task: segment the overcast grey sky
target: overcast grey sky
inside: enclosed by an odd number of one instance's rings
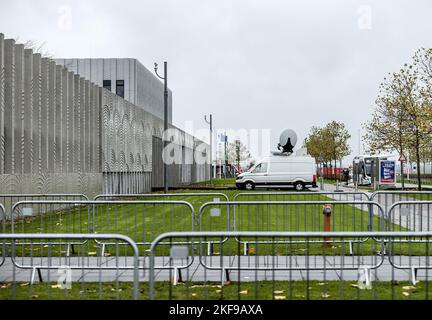
[[[71,1],[27,0],[0,0],[0,31],[7,37],[19,37],[21,41],[34,40],[47,43],[45,47],[54,57],[129,57],[138,59],[150,70],[154,61],[169,61],[169,85],[173,92],[173,117],[175,125],[184,128],[186,121],[193,121],[195,129],[204,127],[203,114],[213,113],[216,128],[270,129],[272,134],[271,147],[275,148],[279,133],[285,128],[295,129],[301,142],[313,125],[321,126],[332,120],[344,121],[352,135],[351,144],[354,154],[358,153],[358,131],[371,114],[379,84],[387,72],[396,70],[407,61],[418,47],[432,47],[432,2],[427,0],[408,1],[382,0],[371,1],[273,0],[173,0],[145,1],[77,0]]]

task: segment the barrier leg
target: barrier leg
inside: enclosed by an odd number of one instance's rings
[[[371,269],[368,267],[367,266],[364,270],[365,274],[365,280],[366,288],[370,288],[371,286]]]
[[[355,255],[354,254],[353,242],[351,241],[349,241],[349,251],[351,256]]]
[[[36,273],[37,271],[38,275],[39,282],[43,282],[41,271],[39,268],[35,267],[33,267],[32,270],[31,275],[30,284],[33,285],[35,280]]]
[[[222,268],[221,273],[221,286],[223,286],[228,282],[230,282],[230,278],[229,269],[225,268]]]
[[[417,282],[416,277],[417,279],[417,273],[418,269],[416,267],[412,267],[411,270],[410,274],[411,276],[411,281],[414,286],[415,286]]]
[[[105,245],[106,247],[105,243],[102,244],[101,253],[102,258],[103,257],[105,253]]]
[[[213,252],[212,247],[213,247],[211,242],[208,242],[207,248],[208,256],[212,255],[212,250]]]
[[[74,246],[73,244],[68,243],[67,245],[66,256],[69,257],[72,251],[72,255],[73,254],[75,253]]]
[[[370,267],[366,266],[361,267],[363,273],[364,274],[360,275],[359,284],[360,285],[364,288],[362,289],[371,289],[371,271]]]
[[[386,244],[387,243],[383,242],[382,247],[382,251],[383,255],[384,255],[388,254],[386,252]]]
[[[249,243],[248,242],[244,242],[244,254],[245,256],[248,255]]]
[[[185,282],[183,280],[182,273],[180,268],[177,269],[178,275],[178,282]]]
[[[178,281],[177,276],[178,276],[177,271],[178,271],[176,267],[174,267],[173,272],[174,270],[173,281],[173,285],[176,286]]]
[[[30,284],[33,285],[35,276],[36,268],[32,268],[30,279]]]
[[[39,268],[37,268],[38,276],[40,282],[43,282],[41,271],[41,269]]]

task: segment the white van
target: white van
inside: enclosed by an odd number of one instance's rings
[[[256,187],[273,187],[280,188],[289,186],[293,186],[298,191],[303,191],[307,186],[316,187],[316,164],[315,159],[309,156],[281,155],[274,155],[265,158],[252,167],[248,172],[245,172],[237,176],[236,181],[237,188],[242,189],[252,190]]]

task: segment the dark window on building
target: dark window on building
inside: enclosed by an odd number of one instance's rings
[[[117,80],[116,83],[116,94],[121,97],[124,98],[124,80]]]
[[[107,90],[111,91],[111,80],[103,80],[103,88],[107,89]]]

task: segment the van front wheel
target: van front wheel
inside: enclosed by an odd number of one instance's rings
[[[254,190],[255,188],[255,186],[253,182],[249,181],[247,181],[244,186],[246,190]]]
[[[296,191],[303,191],[305,187],[303,183],[299,181],[300,182],[295,182],[294,186]]]

